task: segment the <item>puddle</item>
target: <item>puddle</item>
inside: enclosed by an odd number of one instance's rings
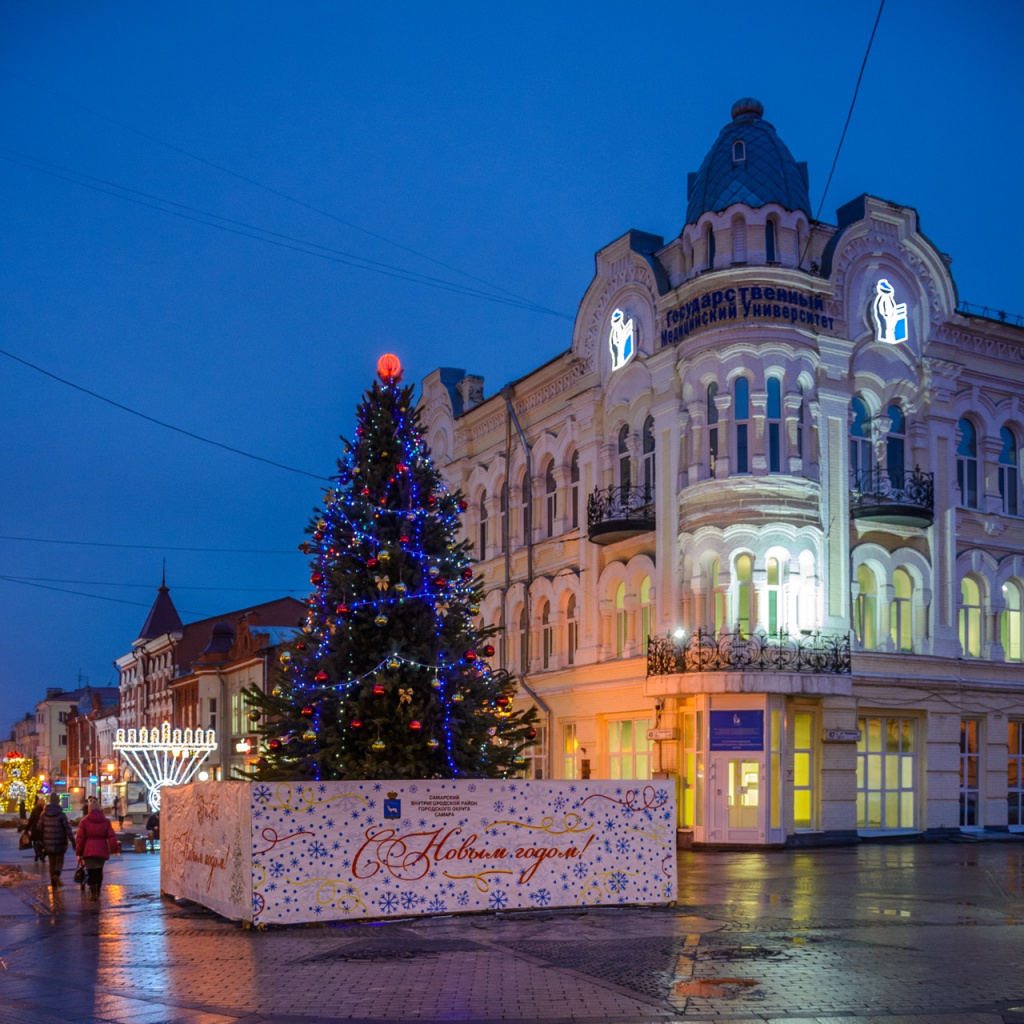
[[[680,996],[711,998],[737,998],[746,991],[758,984],[757,980],[732,977],[696,979],[683,982],[677,982],[674,987],[675,995]]]

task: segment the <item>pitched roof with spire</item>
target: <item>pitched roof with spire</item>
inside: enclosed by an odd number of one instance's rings
[[[170,596],[164,575],[155,600],[136,642],[151,639],[169,633],[182,631],[182,621]]]

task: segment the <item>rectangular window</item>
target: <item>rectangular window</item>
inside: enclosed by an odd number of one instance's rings
[[[976,827],[979,823],[979,721],[965,718],[961,721],[960,734],[960,827]]]
[[[858,720],[861,737],[857,744],[857,820],[859,829],[911,829],[915,827],[915,719],[872,715]]]
[[[1024,721],[1009,721],[1008,726],[1007,797],[1008,803],[1008,826],[1017,828],[1024,827]]]
[[[549,620],[548,622],[542,622],[542,665],[544,669],[550,669],[553,650],[553,627]]]
[[[748,453],[748,429],[747,424],[741,423],[736,425],[736,473],[747,473],[749,470]]]
[[[700,827],[702,823],[703,775],[703,754],[701,748],[702,726],[703,713],[699,711],[684,711],[681,717],[683,757],[681,787],[680,824],[685,827]]]
[[[639,610],[639,634],[640,654],[647,656],[652,623],[652,618],[651,613],[652,609],[650,604],[643,604]]]
[[[813,784],[815,775],[813,767],[812,728],[813,718],[811,712],[795,712],[793,716],[793,828],[813,828]]]
[[[1001,466],[998,470],[998,482],[1003,514],[1017,517],[1020,513],[1018,494],[1018,472],[1016,466]]]
[[[209,723],[208,728],[212,730],[216,730],[217,724],[217,698],[209,698]]]
[[[619,720],[608,722],[609,779],[651,779],[650,742],[647,738],[647,732],[650,727],[650,719]]]
[[[571,780],[579,778],[579,747],[577,735],[577,727],[575,722],[562,724],[562,749],[563,771],[562,778]]]
[[[773,422],[769,424],[769,434],[768,438],[769,446],[769,473],[779,473],[781,465],[780,423]]]
[[[616,610],[615,620],[616,634],[616,657],[623,657],[626,649],[627,633],[627,614],[624,608],[620,608]]]
[[[242,734],[243,730],[242,721],[242,696],[238,692],[231,695],[231,734],[236,736]]]
[[[548,778],[547,763],[547,744],[546,731],[543,726],[536,726],[537,735],[532,743],[522,751],[525,759],[524,779],[542,780]]]
[[[574,618],[567,621],[567,661],[569,665],[575,665],[575,655],[578,648],[578,621]]]
[[[978,508],[977,483],[977,460],[970,458],[957,458],[957,481],[960,498],[960,504],[965,507]]]

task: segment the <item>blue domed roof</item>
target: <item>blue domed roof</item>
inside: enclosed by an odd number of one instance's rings
[[[806,162],[797,163],[770,123],[762,120],[763,106],[755,99],[740,99],[732,107],[732,121],[723,129],[698,170],[688,176],[688,192],[687,223],[695,223],[704,212],[720,212],[734,203],[742,203],[755,208],[776,202],[790,211],[801,210],[809,215],[809,200]]]

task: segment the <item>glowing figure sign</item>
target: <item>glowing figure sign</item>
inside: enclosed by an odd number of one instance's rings
[[[875,297],[872,304],[871,311],[875,329],[875,340],[882,343],[896,344],[906,341],[908,336],[907,317],[907,303],[895,303],[893,286],[885,279],[877,281]]]
[[[164,722],[159,729],[118,729],[112,748],[120,751],[125,759],[148,789],[148,801],[153,811],[160,808],[160,789],[166,785],[182,785],[190,782],[211,752],[218,748],[214,730],[171,729],[170,723]]]
[[[635,352],[634,322],[632,318],[626,319],[626,315],[622,310],[617,308],[612,312],[609,337],[609,343],[612,359],[612,371],[617,370],[625,366],[632,358]]]

